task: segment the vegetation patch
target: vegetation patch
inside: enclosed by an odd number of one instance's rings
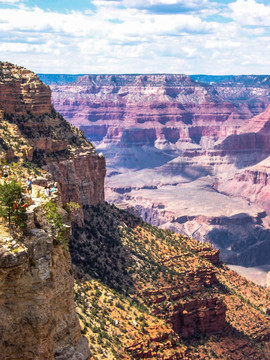
[[[198,359],[202,360],[223,359],[270,359],[270,348],[269,344],[270,328],[267,311],[270,307],[270,296],[266,290],[244,279],[231,271],[216,258],[217,252],[208,244],[204,244],[172,232],[159,229],[146,223],[122,210],[108,204],[103,204],[96,207],[85,207],[84,212],[86,219],[85,229],[74,228],[70,248],[77,278],[76,289],[77,310],[80,318],[83,333],[89,338],[93,359],[180,359]],[[205,316],[205,325],[209,316],[216,316],[222,308],[221,303],[226,305],[226,321],[217,333],[204,333],[200,327],[194,329],[191,336],[184,337],[182,332],[186,321],[191,328],[195,323],[196,311]],[[182,326],[177,326],[177,317]],[[213,323],[219,321],[217,317]]]
[[[25,207],[20,206],[19,202],[22,196],[23,188],[21,185],[14,180],[11,180],[11,182],[4,181],[0,186],[0,216],[4,218],[7,221],[10,228],[14,226],[20,229],[26,229],[26,224],[27,216]]]
[[[61,211],[61,210],[56,204],[51,201],[47,201],[45,205],[44,206],[45,214],[46,218],[52,226],[54,231],[55,231],[55,235],[54,240],[55,244],[61,244],[65,249],[68,245],[68,241],[65,237],[64,235],[66,231],[66,228],[63,222],[63,217]]]

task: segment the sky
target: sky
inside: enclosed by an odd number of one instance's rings
[[[270,74],[270,0],[61,0],[0,0],[0,60],[15,63],[38,73],[96,74],[101,73],[162,73],[223,75],[224,74]]]

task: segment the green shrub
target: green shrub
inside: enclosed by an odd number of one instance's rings
[[[2,184],[0,184],[0,216],[7,220],[10,228],[13,225],[18,228],[23,229],[26,227],[27,216],[25,207],[17,206],[16,208],[15,204],[19,202],[19,200],[22,196],[23,189],[21,185],[14,180],[10,182],[6,182],[6,181]]]
[[[56,233],[55,239],[55,243],[58,244],[62,244],[63,246],[67,246],[67,243],[64,242],[64,238],[65,228],[63,221],[62,215],[60,210],[52,201],[48,201],[44,206],[46,219],[51,223]]]

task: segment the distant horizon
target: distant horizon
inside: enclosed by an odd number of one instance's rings
[[[194,73],[190,74],[184,73],[168,73],[164,72],[156,73],[48,73],[38,72],[35,74],[40,75],[57,75],[62,76],[60,75],[75,76],[96,75],[125,75],[132,75],[136,76],[141,75],[176,75],[197,76],[202,76],[221,77],[242,76],[257,76],[261,77],[266,76],[270,76],[270,72],[269,74],[243,74],[245,73],[239,74],[218,74],[198,73]]]

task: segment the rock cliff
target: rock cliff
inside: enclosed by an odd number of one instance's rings
[[[9,131],[7,135],[2,136],[2,151],[6,153],[6,148],[13,152],[9,158],[31,161],[47,169],[50,173],[49,180],[57,182],[63,203],[74,201],[82,205],[88,204],[96,205],[104,200],[104,179],[106,171],[105,159],[102,154],[98,155],[95,149],[85,138],[83,134],[64,120],[54,109],[51,104],[51,89],[42,83],[37,76],[30,71],[7,63],[0,63],[1,83],[2,88],[0,102],[0,111],[3,121],[2,132]],[[17,149],[21,146],[20,142],[23,137],[26,149],[20,154],[16,153]],[[16,110],[12,104],[19,104],[20,108]],[[83,222],[83,214],[81,210],[80,217]],[[32,90],[28,92],[30,86]],[[9,90],[5,91],[7,86]]]
[[[85,138],[83,134],[64,120],[51,105],[51,89],[42,83],[34,73],[19,66],[0,62],[0,149],[1,161],[7,161],[10,166],[10,177],[23,182],[28,176],[32,176],[34,187],[38,187],[40,191],[33,193],[32,204],[28,211],[28,222],[26,230],[22,233],[12,233],[2,225],[1,229],[0,270],[0,311],[1,315],[0,328],[0,346],[1,356],[6,359],[39,359],[84,360],[90,357],[88,342],[82,335],[74,305],[73,274],[68,246],[68,241],[70,234],[70,224],[64,223],[65,230],[63,242],[58,243],[52,224],[48,223],[44,209],[44,202],[41,195],[44,185],[57,182],[58,196],[55,200],[59,209],[69,201],[77,202],[81,207],[74,216],[75,223],[83,225],[84,217],[82,209],[83,205],[96,205],[104,201],[105,158],[102,154],[98,155],[94,148]]]
[[[75,310],[73,295],[73,274],[68,247],[55,243],[55,235],[50,224],[46,221],[43,206],[33,206],[28,210],[28,221],[27,234],[18,238],[13,237],[2,229],[1,237],[0,262],[0,295],[0,313],[1,317],[0,324],[0,349],[2,358],[11,360],[22,359],[89,359],[90,353],[87,340],[81,336],[80,326]],[[66,223],[66,232],[63,241],[67,244],[70,233],[70,226]]]

